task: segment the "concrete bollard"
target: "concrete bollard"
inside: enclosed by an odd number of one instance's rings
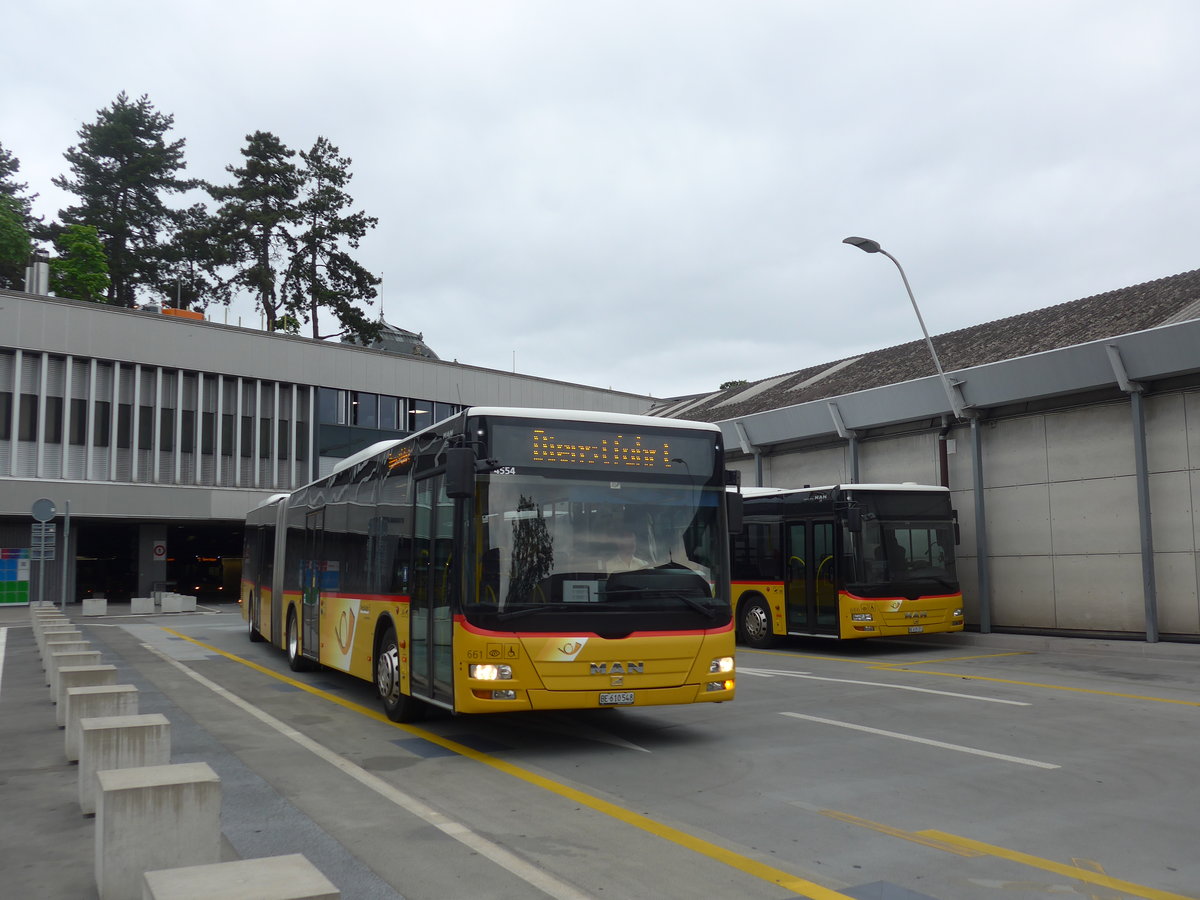
[[[145,872],[220,862],[220,779],[205,762],[98,771],[95,840],[95,874],[100,900],[126,900],[141,895]]]
[[[71,623],[64,624],[56,624],[45,627],[35,636],[35,638],[40,654],[44,656],[45,652],[45,645],[50,638],[56,635],[68,634],[70,636],[81,635],[81,632]]]
[[[155,602],[153,597],[133,597],[131,600],[131,614],[136,615],[152,615],[155,611]]]
[[[103,616],[107,615],[107,602],[106,598],[85,598],[82,602],[82,615],[86,617],[89,616]]]
[[[88,666],[101,664],[102,658],[100,651],[87,649],[80,651],[70,651],[49,655],[46,677],[50,692],[52,702],[58,702],[57,678],[59,669],[70,666]]]
[[[161,713],[122,716],[81,718],[79,722],[80,738],[79,777],[79,802],[84,815],[93,815],[96,811],[96,773],[104,770],[167,765],[170,761],[170,723]]]
[[[144,877],[143,900],[207,900],[211,898],[254,898],[258,900],[340,900],[341,893],[302,853],[281,856],[233,861],[208,865],[147,872]]]
[[[115,684],[69,688],[65,693],[66,716],[64,747],[66,758],[69,762],[78,761],[80,752],[80,721],[84,718],[124,716],[136,715],[138,711],[138,690],[135,685]]]
[[[177,594],[168,592],[163,594],[161,602],[161,611],[164,613],[178,613],[182,612],[182,597]]]
[[[56,724],[65,728],[66,721],[65,716],[66,711],[65,692],[69,688],[102,685],[112,685],[116,683],[116,667],[112,665],[93,665],[89,666],[70,666],[60,669],[57,674]]]
[[[42,661],[44,669],[47,673],[47,684],[49,684],[50,661],[55,653],[62,653],[86,651],[91,650],[91,645],[80,636],[79,638],[61,639],[56,635],[53,639],[47,641],[45,654]]]
[[[180,595],[181,612],[195,612],[197,609],[197,597],[193,595]]]

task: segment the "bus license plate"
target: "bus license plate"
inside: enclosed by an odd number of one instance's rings
[[[599,696],[599,703],[601,706],[614,705],[632,705],[634,702],[634,692],[601,692]]]
[[[908,631],[910,633],[921,633],[924,631],[924,627],[919,625],[909,626]]]

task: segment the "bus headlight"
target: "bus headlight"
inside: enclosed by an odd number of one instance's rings
[[[488,681],[501,680],[511,680],[512,676],[511,666],[504,664],[471,664],[469,668],[469,678]]]
[[[851,619],[855,622],[868,622],[873,621],[873,616],[869,613],[853,613]]]
[[[710,664],[710,674],[725,673],[734,671],[734,657],[722,657],[713,659]]]
[[[964,611],[960,608],[956,609],[952,612],[952,618],[957,618],[962,617]]]
[[[734,681],[731,679],[723,681],[711,682],[706,683],[706,690],[707,692],[732,690],[734,686]]]

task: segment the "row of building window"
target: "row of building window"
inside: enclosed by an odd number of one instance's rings
[[[69,417],[63,416],[63,397],[47,397],[43,439],[46,444],[60,445],[67,430],[69,445],[86,446],[87,400],[72,398]],[[38,440],[38,396],[22,393],[17,421],[17,437],[19,441],[34,442]],[[108,448],[111,444],[111,402],[95,401],[92,446]],[[154,407],[142,404],[139,408],[136,450],[154,450]],[[158,422],[159,451],[172,453],[176,448],[175,437],[176,423],[174,410],[164,408]],[[134,440],[131,403],[118,406],[116,446],[120,449],[130,449]],[[196,410],[181,410],[179,416],[179,451],[187,453],[195,450]],[[204,412],[201,417],[200,453],[213,454],[216,434],[216,413]],[[233,456],[235,447],[235,414],[225,413],[221,417],[221,455]],[[12,394],[0,394],[0,440],[12,440]],[[253,455],[255,418],[244,414],[241,418],[241,457],[248,458]],[[285,418],[274,421],[278,434],[278,459],[290,459],[291,423]],[[272,454],[272,418],[259,418],[259,458],[270,458]],[[297,424],[296,459],[307,460],[308,437],[307,423],[300,420]]]
[[[320,388],[318,394],[318,421],[322,424],[348,425],[385,431],[412,432],[449,417],[462,408],[455,404],[360,391]]]

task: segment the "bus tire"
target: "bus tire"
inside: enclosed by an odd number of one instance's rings
[[[425,710],[424,704],[415,698],[402,692],[401,687],[400,667],[397,636],[393,627],[389,625],[383,634],[377,648],[375,667],[375,684],[384,712],[391,721],[404,723],[416,721],[423,717]]]
[[[311,662],[301,654],[300,634],[296,615],[293,608],[288,614],[286,629],[286,640],[285,644],[289,666],[293,672],[307,671],[312,668]]]
[[[754,648],[763,649],[771,647],[775,642],[772,624],[772,614],[765,600],[760,597],[739,602],[738,617],[738,629],[742,643]]]
[[[262,634],[255,624],[255,617],[258,610],[257,605],[247,605],[248,637],[251,642],[262,642],[263,638]]]

